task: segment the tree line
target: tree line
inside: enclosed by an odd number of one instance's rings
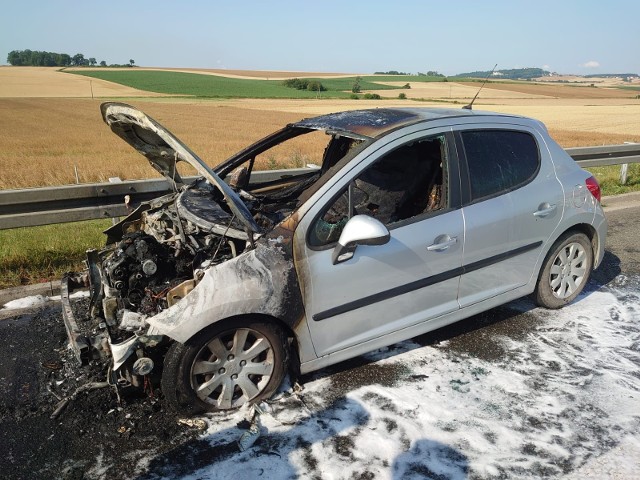
[[[462,73],[455,75],[455,77],[476,78],[485,78],[490,75],[492,79],[522,79],[529,80],[535,78],[546,76],[549,76],[551,72],[540,68],[520,68],[516,69],[512,69],[496,70],[495,72],[487,71],[478,71]]]
[[[412,73],[393,70],[387,71],[377,71],[373,73],[376,75],[389,75],[408,76],[412,75]],[[416,75],[418,76],[441,77],[445,77],[445,75],[440,73],[437,71],[427,71],[427,73],[417,72]]]
[[[298,90],[304,90],[320,92],[328,89],[318,81],[305,79],[293,78],[291,79],[285,79],[282,83],[285,87],[294,88]]]
[[[94,66],[98,64],[97,60],[92,57],[86,59],[83,53],[78,53],[72,56],[65,53],[61,53],[42,51],[34,51],[28,49],[24,50],[14,50],[8,53],[7,62],[13,66],[58,66],[62,67],[73,66]],[[130,59],[128,64],[112,64],[108,65],[104,60],[100,61],[99,65],[104,67],[108,66],[113,67],[132,67],[135,63],[134,59]]]

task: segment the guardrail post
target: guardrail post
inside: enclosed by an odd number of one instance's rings
[[[122,180],[118,177],[111,177],[108,179],[110,183],[122,183]],[[113,217],[112,220],[112,225],[115,225],[120,222],[120,217]]]
[[[628,164],[623,164],[621,165],[620,176],[620,183],[621,185],[625,185],[627,181]]]

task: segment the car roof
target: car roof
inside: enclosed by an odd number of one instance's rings
[[[523,118],[518,116],[482,111],[477,111],[465,109],[421,108],[374,108],[376,109],[357,110],[338,112],[302,120],[290,125],[294,127],[349,133],[359,136],[375,138],[385,134],[392,130],[417,123],[440,119],[479,116],[508,117]]]

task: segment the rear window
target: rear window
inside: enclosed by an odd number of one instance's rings
[[[461,131],[469,173],[469,177],[472,201],[491,196],[499,195],[518,188],[532,180],[539,168],[539,152],[537,144],[533,136],[525,132],[504,130]]]

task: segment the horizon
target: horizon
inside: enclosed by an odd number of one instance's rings
[[[179,67],[147,65],[138,65],[137,63],[131,67],[140,69],[193,70],[193,72],[211,70],[215,71],[242,72],[295,73],[309,74],[310,77],[315,74],[330,75],[353,75],[374,76],[378,75],[395,76],[415,76],[422,75],[429,76],[424,72],[410,72],[388,73],[396,69],[391,69],[386,71],[370,72],[339,72],[311,70],[307,71],[299,69],[289,70],[236,69],[226,68],[198,67]],[[640,77],[640,73],[634,72],[611,72],[589,73],[581,74],[546,71],[553,76],[564,77],[564,76],[587,77],[618,77],[631,76]],[[96,69],[107,68],[121,68],[125,69],[130,68],[129,65],[107,65],[103,67],[99,65],[89,66],[91,65],[49,66],[25,65],[15,66],[6,63],[0,64],[0,68],[4,67],[29,68],[69,68],[73,69],[78,68]],[[538,69],[545,70],[538,67],[521,67],[523,68],[505,69],[496,69],[494,74],[488,78],[488,82],[503,80],[499,75],[495,75],[503,71],[517,70]],[[482,78],[481,76],[475,77],[466,75],[472,73],[484,73],[485,75],[491,71],[478,71],[467,71],[446,75],[442,78],[452,78],[464,76],[471,78]],[[63,54],[69,52],[49,52]],[[505,78],[506,81],[511,78]]]

